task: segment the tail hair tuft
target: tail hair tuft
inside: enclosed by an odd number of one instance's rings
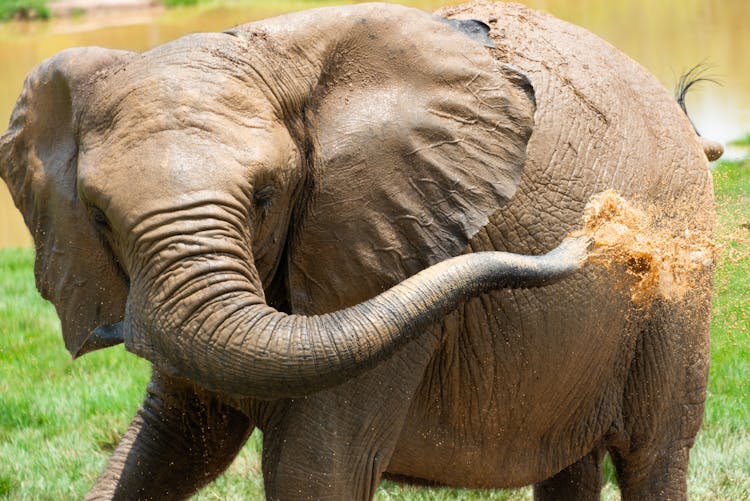
[[[683,111],[693,127],[697,135],[701,136],[695,125],[690,117],[685,104],[685,99],[690,89],[696,85],[703,83],[712,83],[721,86],[722,84],[718,78],[708,73],[713,68],[704,61],[695,65],[680,76],[674,91],[674,97],[680,107]]]

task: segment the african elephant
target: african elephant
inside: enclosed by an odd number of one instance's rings
[[[476,18],[490,27],[488,40],[481,23],[446,23],[431,14],[394,5],[372,4],[312,10],[239,26],[224,33],[190,35],[141,54],[96,48],[68,49],[31,72],[0,145],[0,170],[35,239],[37,287],[58,309],[66,346],[74,356],[124,341],[126,349],[152,362],[154,370],[145,400],[88,498],[184,499],[222,473],[256,426],[263,431],[263,475],[268,499],[370,499],[381,478],[480,488],[535,484],[536,499],[595,499],[600,492],[602,456],[612,455],[624,499],[685,498],[688,454],[702,419],[707,374],[711,263],[695,275],[696,285],[679,301],[656,300],[647,310],[632,303],[620,267],[605,273],[584,262],[589,241],[563,238],[577,227],[589,197],[611,187],[624,196],[658,208],[662,226],[711,237],[713,224],[712,180],[700,141],[675,102],[650,74],[612,47],[586,31],[518,5],[480,3],[444,10],[446,18]]]

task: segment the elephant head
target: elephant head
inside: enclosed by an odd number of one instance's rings
[[[396,6],[372,5],[308,11],[241,26],[226,33],[190,35],[142,54],[94,48],[67,50],[41,64],[27,79],[7,130],[0,140],[0,170],[35,239],[37,288],[57,306],[67,347],[74,356],[124,338],[127,349],[146,358],[164,370],[187,377],[210,389],[268,398],[307,393],[342,381],[386,356],[409,337],[402,332],[419,330],[450,306],[428,309],[430,303],[445,301],[459,285],[486,289],[489,277],[466,278],[494,258],[480,255],[471,265],[431,269],[377,297],[371,297],[431,265],[460,253],[492,212],[513,196],[523,165],[535,109],[532,87],[522,74],[493,60],[486,48],[427,13]],[[442,273],[451,273],[457,283],[438,289],[435,280]]]

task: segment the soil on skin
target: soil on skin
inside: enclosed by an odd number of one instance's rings
[[[632,300],[637,306],[647,307],[656,298],[671,301],[679,301],[696,284],[704,269],[712,265],[716,252],[715,244],[704,235],[692,233],[687,229],[677,230],[659,225],[657,208],[653,207],[642,208],[624,199],[613,190],[608,190],[592,197],[586,206],[583,216],[583,227],[573,234],[594,237],[594,247],[588,262],[603,266],[607,269],[624,268],[629,280],[628,285]]]

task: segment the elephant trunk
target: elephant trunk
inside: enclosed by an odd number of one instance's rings
[[[386,358],[466,299],[490,290],[509,287],[522,288],[541,286],[568,276],[583,266],[589,242],[583,239],[567,239],[558,248],[543,256],[525,256],[501,252],[484,252],[459,256],[430,267],[373,298],[349,308],[318,316],[305,316],[281,313],[268,305],[240,265],[218,265],[219,261],[203,260],[179,293],[166,295],[158,301],[139,304],[134,300],[129,301],[124,328],[126,349],[151,361],[162,370],[187,378],[208,389],[242,396],[272,399],[310,394],[341,383],[364,372]],[[185,299],[190,296],[201,297],[199,305]],[[138,296],[135,282],[130,296]]]

